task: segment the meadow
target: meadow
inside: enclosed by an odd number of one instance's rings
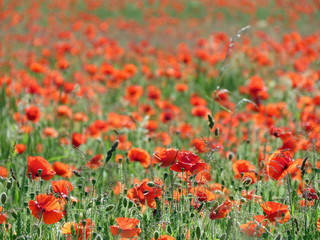
[[[319,175],[320,169],[320,0],[314,0],[252,0],[135,0],[54,0],[1,0],[0,8],[0,239],[109,240],[129,239],[158,240],[173,240],[310,239],[314,240],[320,237]]]

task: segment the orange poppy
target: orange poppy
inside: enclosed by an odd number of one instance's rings
[[[16,144],[15,149],[18,154],[22,154],[25,150],[26,148],[25,144]]]
[[[290,215],[289,211],[288,206],[280,203],[270,201],[260,204],[260,205],[263,209],[267,217],[267,218],[270,222],[274,222],[276,221],[280,223],[284,223],[288,221],[290,219]]]
[[[137,204],[138,200],[141,204],[145,205],[145,202],[147,202],[147,204],[150,208],[154,208],[156,207],[156,203],[155,199],[156,197],[160,199],[161,197],[162,191],[161,187],[157,185],[153,187],[150,187],[148,186],[146,181],[144,182],[138,186],[135,186],[127,191],[127,196],[130,200],[134,200]]]
[[[190,189],[190,193],[191,193],[197,197],[198,201],[203,202],[208,202],[216,199],[220,196],[222,196],[223,195],[219,195],[215,194],[206,187],[202,186],[198,186]]]
[[[153,155],[155,159],[158,163],[161,163],[160,167],[164,167],[163,168],[171,166],[175,160],[179,151],[178,149],[171,148],[158,152],[154,153],[154,155]]]
[[[220,219],[226,217],[229,212],[231,211],[232,207],[232,202],[230,200],[226,200],[225,202],[218,206],[213,208],[210,213],[210,216],[209,216],[211,220]]]
[[[41,176],[40,176],[42,179],[47,181],[51,179],[56,173],[57,172],[53,171],[50,165],[43,157],[39,156],[29,156],[27,157],[28,163],[27,178],[29,173],[33,174],[32,175],[32,179],[39,177],[39,170],[42,170]]]
[[[262,221],[266,218],[262,215],[257,215],[259,216],[254,216],[255,221],[250,221],[246,223],[241,225],[240,228],[243,233],[250,237],[260,237],[264,232],[265,231],[263,227],[264,226],[266,225],[266,221],[262,222]],[[263,224],[258,224],[261,223]]]
[[[71,237],[72,229],[71,231],[72,225],[75,231],[75,235],[77,236],[77,240],[91,239],[91,234],[93,230],[94,224],[90,219],[85,219],[85,226],[83,223],[84,221],[80,222],[82,223],[77,224],[73,222],[68,222],[63,225],[61,229],[61,233],[66,234],[68,234],[67,239],[68,240],[75,239]],[[85,235],[85,239],[84,236],[84,234]],[[85,231],[85,234],[84,233]]]
[[[148,152],[143,149],[139,148],[131,148],[128,153],[128,157],[130,161],[138,162],[142,163],[141,164],[144,168],[148,168],[148,165],[149,167],[151,161],[151,157]]]
[[[60,196],[64,198],[68,196],[68,192],[71,192],[73,189],[73,185],[68,181],[64,180],[61,180],[57,181],[52,181],[51,183],[54,192],[59,194]]]
[[[2,213],[1,213],[3,209],[0,205],[0,224],[5,223],[6,220],[8,216],[6,215],[8,214]]]
[[[57,110],[58,114],[58,116],[61,116],[62,118],[62,116],[70,118],[72,117],[72,111],[69,107],[65,105],[60,105],[62,106],[59,106]]]
[[[54,163],[53,163],[52,167],[54,171],[55,171],[57,175],[67,178],[69,178],[73,175],[71,167],[67,164],[60,162],[56,162]]]
[[[199,163],[200,157],[191,152],[187,151],[180,151],[177,155],[177,162],[174,163],[170,168],[170,170],[178,172],[182,172],[182,168],[183,170],[184,171],[193,174],[197,173],[205,169],[207,164],[200,162]]]
[[[307,198],[308,201],[311,201],[315,199],[316,200],[320,199],[319,198],[316,192],[313,187],[310,186],[308,187],[307,188],[303,190],[302,195],[303,198]]]
[[[251,172],[255,170],[255,166],[248,161],[246,160],[237,160],[233,163],[232,168],[235,174],[235,178],[241,178],[241,173]]]
[[[52,195],[40,194],[36,196],[36,201],[32,200],[29,201],[29,208],[31,211],[33,216],[38,219],[42,219],[43,222],[47,224],[52,224],[57,222],[65,215],[61,212],[62,208],[61,204],[57,198]]]
[[[93,169],[97,169],[103,165],[103,155],[101,154],[97,154],[97,155],[93,157],[90,161],[86,163],[86,167]]]
[[[26,116],[29,121],[33,121],[35,123],[39,121],[40,117],[40,111],[38,107],[34,106],[30,106],[30,107],[25,109]]]
[[[72,138],[72,144],[76,147],[78,147],[83,144],[86,143],[86,139],[82,134],[78,133],[73,133]]]
[[[5,167],[1,166],[0,167],[0,177],[5,178],[7,178],[9,174],[9,172]]]
[[[276,180],[280,180],[288,174],[296,170],[297,166],[302,164],[302,159],[298,159],[294,161],[293,160],[291,154],[291,152],[287,150],[276,150],[265,162],[265,169],[266,175],[272,179]]]
[[[141,234],[141,229],[139,228],[135,228],[136,225],[139,224],[140,221],[138,219],[132,218],[120,217],[122,218],[115,218],[115,220],[118,225],[119,226],[116,225],[110,226],[110,230],[113,236],[119,236],[122,238],[131,238],[139,236],[140,232]]]
[[[199,105],[192,108],[192,115],[197,117],[201,117],[206,119],[208,115],[210,112],[210,110],[205,106]]]
[[[57,130],[53,129],[55,128],[49,127],[45,127],[47,128],[44,128],[42,132],[43,136],[51,138],[54,138],[58,136],[58,134]]]

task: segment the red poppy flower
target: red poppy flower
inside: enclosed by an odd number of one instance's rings
[[[52,170],[51,166],[43,157],[39,156],[34,156],[36,157],[30,156],[27,157],[28,163],[27,178],[29,173],[33,174],[32,175],[32,179],[39,177],[39,170],[42,170],[41,176],[40,176],[42,179],[47,181],[51,179],[56,173],[56,172]]]
[[[16,144],[15,149],[18,154],[21,154],[25,151],[26,147],[24,144]]]
[[[55,171],[57,175],[67,178],[70,178],[71,177],[73,173],[72,172],[72,167],[71,167],[67,164],[60,162],[54,162],[52,166],[53,170]]]
[[[220,195],[215,194],[206,187],[202,186],[198,186],[190,189],[190,193],[198,197],[196,198],[201,202],[208,202],[217,199]]]
[[[115,220],[118,225],[119,226],[116,225],[110,226],[110,230],[113,236],[119,236],[122,238],[132,238],[139,235],[141,233],[141,229],[139,228],[135,228],[135,227],[139,222],[140,221],[134,218],[129,218],[124,217],[120,218],[116,218]]]
[[[175,160],[179,151],[178,149],[171,148],[161,151],[154,154],[154,157],[158,163],[161,163],[160,167],[164,167],[163,168],[171,166]]]
[[[61,204],[57,198],[52,195],[49,195],[41,194],[36,196],[36,201],[32,200],[29,201],[29,208],[31,211],[33,216],[38,219],[42,219],[43,222],[47,224],[52,224],[57,222],[64,216],[62,212],[61,213],[62,208]]]
[[[280,223],[284,223],[288,221],[290,219],[290,215],[289,211],[288,206],[280,203],[270,201],[260,204],[260,205],[263,209],[267,217],[267,218],[270,222],[274,222],[276,221]]]
[[[211,220],[220,219],[226,217],[229,212],[231,211],[232,207],[232,202],[229,200],[225,201],[225,202],[218,206],[213,208],[210,213],[210,216],[209,216]]]
[[[9,172],[5,167],[1,166],[0,167],[0,177],[5,178],[7,178],[9,174]]]
[[[297,166],[302,164],[301,158],[296,160],[297,161],[293,161],[291,154],[291,152],[286,150],[276,150],[265,162],[265,167],[266,175],[275,180],[279,180],[286,176],[287,174],[292,172],[296,170]]]
[[[303,198],[307,198],[308,201],[311,201],[315,199],[316,200],[320,199],[319,198],[313,187],[310,186],[303,190],[302,195]]]
[[[148,168],[148,165],[149,167],[151,161],[151,157],[148,152],[143,149],[139,148],[131,148],[128,153],[128,157],[130,161],[138,162],[142,163],[141,164],[144,168]]]
[[[39,121],[40,117],[40,111],[38,107],[34,106],[30,106],[30,107],[25,109],[27,119],[30,121],[33,121],[35,123]]]
[[[250,221],[240,226],[242,232],[248,236],[251,237],[260,237],[264,232],[265,231],[263,227],[264,225],[265,227],[266,223],[265,221],[262,221],[266,218],[262,215],[257,215],[259,216],[254,216],[255,221]],[[263,223],[261,224],[258,223]]]
[[[251,172],[255,170],[255,166],[248,161],[246,160],[237,160],[233,163],[232,167],[235,174],[235,178],[241,178],[241,173]]]
[[[91,239],[91,234],[93,230],[94,226],[94,223],[89,219],[85,219],[85,225],[83,224],[83,220],[81,223],[77,224],[73,222],[68,222],[63,225],[61,231],[61,233],[66,234],[68,234],[67,240],[69,240],[73,239],[71,237],[72,229],[71,231],[72,225],[75,231],[75,235],[77,236],[77,240]],[[84,237],[85,234],[85,239]]]
[[[54,192],[59,194],[60,196],[64,198],[68,196],[68,192],[71,192],[73,189],[73,185],[68,181],[64,180],[61,180],[57,181],[52,181],[51,183]]]
[[[143,182],[141,185],[137,186],[135,186],[127,191],[127,195],[129,199],[133,200],[136,202],[140,201],[139,202],[144,205],[146,201],[147,203],[147,204],[150,208],[154,208],[156,207],[156,203],[155,198],[161,198],[162,192],[162,190],[160,186],[156,185],[153,187],[149,187],[147,184],[147,182]]]
[[[97,169],[103,165],[103,155],[101,154],[97,154],[97,155],[93,157],[90,161],[86,163],[86,167],[93,169]]]
[[[187,151],[182,151],[177,154],[177,162],[174,163],[170,168],[170,170],[178,172],[182,172],[182,169],[184,169],[184,172],[188,172],[192,174],[204,170],[207,164],[199,162],[200,158],[200,157],[191,152]]]
[[[72,139],[72,143],[75,147],[79,147],[80,145],[85,143],[86,141],[86,139],[82,134],[78,133],[73,133]]]
[[[8,216],[6,215],[8,214],[2,213],[1,213],[3,209],[0,205],[0,224],[5,223],[6,220]]]

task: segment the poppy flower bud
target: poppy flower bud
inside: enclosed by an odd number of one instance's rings
[[[102,239],[101,235],[98,234],[95,239],[96,240],[103,240],[103,237]],[[98,229],[100,227],[99,225]]]
[[[128,205],[128,200],[125,196],[122,201],[123,206],[126,208]]]
[[[210,114],[206,115],[208,116],[208,125],[211,130],[213,128],[215,124],[214,120]]]
[[[82,222],[83,227],[85,227],[87,222],[88,221],[84,220]]]
[[[201,229],[198,225],[196,228],[196,233],[197,239],[200,239],[201,237]],[[209,116],[209,115],[208,114],[208,116]]]
[[[158,240],[160,235],[158,231],[155,231],[153,235],[154,239],[157,240]]]
[[[40,177],[43,171],[42,169],[38,169],[38,176]]]
[[[167,231],[171,236],[172,232],[172,229],[170,225],[168,225],[167,230]]]
[[[33,193],[30,193],[30,198],[33,199],[35,198],[35,193],[31,192]]]
[[[155,184],[154,183],[149,181],[148,183],[147,181],[147,186],[152,187],[150,188],[155,187]]]
[[[0,199],[1,197],[1,203],[4,205],[5,204],[7,200],[7,196],[5,192],[2,193]]]
[[[83,186],[80,184],[78,186],[79,191],[80,190],[81,190]]]
[[[7,182],[6,185],[7,190],[11,189],[12,185],[13,185],[13,181],[11,177]]]
[[[94,177],[91,181],[93,186],[96,184],[96,179]]]
[[[217,137],[219,136],[219,128],[217,127],[214,132],[216,138]]]
[[[164,180],[168,177],[168,173],[166,171],[163,176]]]
[[[11,209],[11,214],[16,220],[18,216],[16,211],[13,209]]]
[[[226,233],[224,233],[220,236],[219,240],[226,240],[228,236]]]
[[[115,205],[111,204],[112,205],[108,205],[105,210],[107,212],[112,211],[114,209]]]
[[[241,198],[240,201],[242,203],[246,203],[246,199],[245,198]]]

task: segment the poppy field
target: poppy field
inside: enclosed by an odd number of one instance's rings
[[[237,1],[217,0],[107,0],[26,0],[1,0],[0,8],[0,239],[109,240],[129,239],[162,240],[316,239],[320,239],[320,60],[320,0],[314,0],[241,0]]]

